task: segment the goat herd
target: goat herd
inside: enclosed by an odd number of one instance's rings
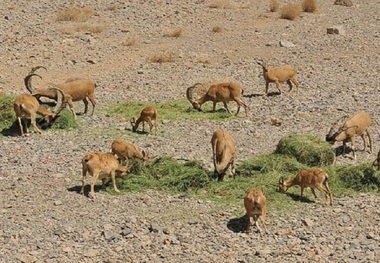
[[[44,122],[48,125],[52,124],[62,110],[68,105],[74,117],[76,116],[73,102],[84,101],[84,115],[88,110],[88,100],[92,105],[92,116],[95,106],[95,84],[92,80],[82,79],[69,79],[64,83],[58,85],[50,84],[48,88],[34,89],[31,80],[33,76],[41,78],[42,77],[34,72],[40,69],[47,69],[38,65],[31,70],[24,80],[25,85],[30,94],[21,94],[15,97],[14,109],[19,125],[21,135],[24,135],[24,129],[28,134],[27,119],[31,119],[31,124],[37,133],[42,133],[36,123],[36,115],[38,114],[44,117]],[[86,154],[82,159],[82,182],[81,193],[84,192],[86,173],[90,174],[92,178],[89,197],[95,198],[94,186],[99,178],[101,181],[104,188],[106,178],[111,177],[113,187],[115,191],[119,193],[115,181],[115,173],[119,172],[123,174],[127,174],[127,165],[122,165],[124,161],[136,158],[147,162],[148,158],[144,151],[140,151],[133,143],[118,138],[111,145],[112,153],[101,153],[95,152]],[[226,102],[235,101],[238,107],[237,114],[242,106],[247,117],[250,111],[242,99],[243,89],[237,82],[206,84],[197,83],[187,89],[187,97],[194,109],[201,110],[201,105],[208,101],[213,101],[213,112],[217,102],[223,102],[225,109],[230,112]],[[346,116],[335,123],[326,137],[326,141],[333,142],[343,142],[343,153],[345,152],[346,142],[350,142],[354,158],[356,158],[355,147],[355,136],[362,136],[366,150],[367,146],[365,135],[367,135],[370,152],[372,152],[372,143],[369,128],[372,120],[367,112],[360,112],[349,118]],[[214,175],[221,181],[229,169],[234,177],[234,160],[236,145],[230,133],[223,129],[218,129],[213,133],[211,141],[213,155]],[[304,188],[310,187],[315,198],[315,189],[321,191],[324,195],[328,204],[332,205],[332,195],[328,185],[328,174],[321,169],[311,168],[299,171],[292,180],[280,179],[278,187],[279,192],[285,192],[289,188],[295,185],[300,186],[302,198]],[[265,196],[259,188],[252,188],[245,193],[244,204],[248,219],[246,229],[248,233],[251,224],[250,219],[252,217],[256,226],[261,231],[259,220],[266,231],[265,217],[267,210]],[[281,94],[281,83],[286,82],[292,91],[293,84],[297,87],[297,94],[299,84],[296,78],[296,71],[292,66],[269,67],[265,62],[257,62],[262,66],[264,79],[266,83],[265,93],[268,94],[269,83],[274,83]],[[158,128],[157,111],[155,107],[149,106],[143,109],[138,119],[131,119],[133,133],[137,130],[140,123],[148,122],[151,133],[154,125],[156,134]],[[56,101],[56,107],[52,110],[45,108],[40,100],[42,96]],[[373,165],[380,166],[380,153]]]

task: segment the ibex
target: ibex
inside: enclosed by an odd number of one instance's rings
[[[236,116],[239,112],[241,107],[243,107],[245,111],[245,115],[248,116],[248,108],[241,98],[243,91],[241,87],[238,83],[230,82],[225,83],[220,83],[212,84],[204,95],[197,99],[193,99],[193,90],[195,90],[199,84],[198,83],[192,86],[187,89],[187,98],[192,105],[194,109],[201,111],[201,105],[208,101],[213,101],[213,111],[215,111],[217,102],[223,102],[225,108],[227,112],[231,114],[230,110],[228,109],[227,102],[231,101],[235,101],[237,103],[238,107],[236,114]]]
[[[281,94],[282,92],[280,83],[286,82],[289,86],[289,91],[291,91],[293,87],[293,83],[296,86],[297,90],[297,95],[298,93],[298,88],[299,84],[296,77],[296,70],[291,66],[287,65],[276,67],[269,67],[267,63],[265,62],[257,62],[258,64],[262,66],[263,71],[263,75],[266,83],[265,92],[266,96],[268,94],[268,90],[270,82],[271,83],[275,83],[277,88]]]
[[[265,231],[266,232],[267,232],[266,223],[265,221],[267,212],[267,203],[266,198],[263,193],[261,189],[255,188],[250,188],[246,193],[244,199],[244,204],[246,212],[247,222],[246,228],[246,232],[250,231],[251,222],[250,218],[252,217],[254,221],[254,223],[258,230],[261,232],[262,230],[259,226],[258,221],[260,220],[263,227],[264,227]]]
[[[212,136],[211,143],[213,155],[214,174],[218,179],[218,181],[223,181],[225,174],[230,167],[233,177],[235,177],[234,159],[235,157],[235,142],[230,134],[226,130],[222,129],[219,129],[214,132]]]
[[[84,114],[86,114],[88,110],[88,100],[92,103],[92,108],[91,117],[94,113],[95,101],[95,90],[96,84],[92,80],[84,79],[75,79],[74,80],[57,85],[52,85],[60,89],[65,93],[67,102],[69,106],[69,108],[75,118],[76,115],[73,102],[79,101],[83,101],[84,105]],[[31,77],[36,76],[43,78],[39,75],[34,73],[30,73],[24,78],[24,82],[26,87],[29,92],[39,100],[42,97],[46,97],[57,101],[57,93],[55,90],[47,89],[34,89],[31,82]]]
[[[341,118],[333,124],[329,132],[326,136],[326,141],[327,141],[333,144],[336,142],[343,142],[343,155],[345,154],[346,146],[346,142],[351,142],[351,147],[353,154],[353,158],[356,159],[355,146],[355,137],[360,135],[363,140],[364,144],[364,152],[367,148],[367,142],[364,135],[367,135],[369,143],[370,153],[372,153],[372,141],[371,136],[369,130],[370,125],[371,127],[371,119],[368,113],[363,111],[357,113],[344,122],[342,126],[338,126],[338,123],[343,119],[347,118],[347,116]]]
[[[145,130],[144,122],[148,122],[150,129],[150,134],[152,131],[153,125],[155,129],[155,134],[157,133],[158,123],[158,114],[156,108],[152,106],[147,106],[142,110],[138,119],[132,118],[130,122],[131,122],[132,130],[134,132],[136,132],[140,123],[143,122],[143,130],[144,132]],[[152,121],[154,121],[154,126],[152,122]]]
[[[279,180],[278,191],[282,193],[286,192],[289,188],[296,185],[300,186],[301,190],[301,199],[303,195],[304,188],[310,187],[313,195],[317,200],[317,196],[314,189],[321,191],[324,195],[326,199],[326,204],[329,199],[329,204],[332,205],[332,195],[328,185],[328,174],[324,171],[320,169],[314,168],[310,168],[308,169],[304,169],[298,172],[296,176],[292,179],[285,181],[282,176]]]
[[[52,88],[61,95],[61,98],[56,106],[54,111],[51,111],[40,104],[37,99],[33,96],[29,94],[23,94],[17,95],[14,104],[14,111],[16,115],[19,124],[20,130],[22,137],[24,134],[24,128],[27,134],[28,132],[27,119],[31,119],[31,124],[36,132],[41,134],[42,132],[38,127],[36,121],[37,114],[43,116],[47,124],[51,124],[55,119],[58,114],[64,109],[65,105],[65,97],[64,93],[59,89]]]
[[[149,158],[146,154],[144,150],[140,151],[137,147],[137,146],[130,142],[126,140],[121,139],[117,139],[112,142],[111,148],[112,154],[117,155],[118,157],[122,162],[127,161],[130,159],[139,159],[145,162],[149,160]]]
[[[83,177],[82,182],[82,186],[80,191],[83,195],[84,191],[85,181],[87,172],[92,176],[91,187],[90,194],[89,192],[89,197],[94,198],[95,194],[94,187],[98,179],[102,179],[102,187],[105,188],[105,181],[107,177],[111,177],[113,187],[116,192],[121,192],[117,189],[115,178],[117,172],[121,172],[124,176],[127,172],[127,167],[120,165],[118,161],[112,153],[104,153],[92,152],[94,153],[89,153],[85,155],[82,159],[82,173]]]

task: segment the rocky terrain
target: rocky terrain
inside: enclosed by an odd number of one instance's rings
[[[357,159],[339,156],[336,163],[356,163],[373,161],[379,148],[378,98],[380,57],[380,2],[376,0],[355,1],[352,7],[334,5],[332,1],[318,1],[318,13],[304,13],[293,21],[280,19],[279,14],[268,12],[268,1],[143,1],[86,1],[6,0],[0,5],[1,48],[0,92],[19,94],[26,91],[22,80],[33,65],[47,66],[47,72],[41,71],[42,80],[35,79],[35,86],[42,86],[49,82],[60,83],[73,76],[91,78],[97,82],[95,116],[78,116],[80,128],[66,131],[48,130],[41,136],[34,134],[26,137],[12,136],[0,137],[0,262],[274,262],[379,262],[380,196],[366,194],[335,199],[333,207],[326,207],[319,203],[306,203],[297,211],[268,211],[268,234],[242,233],[244,226],[244,207],[225,206],[184,196],[172,196],[153,191],[113,196],[101,190],[94,202],[78,193],[81,176],[80,158],[91,151],[109,151],[112,140],[119,137],[131,140],[154,156],[169,155],[184,159],[197,159],[211,169],[211,151],[208,145],[213,131],[221,126],[229,130],[238,143],[237,163],[254,154],[272,152],[283,135],[295,133],[311,133],[324,137],[332,123],[340,117],[361,110],[369,111],[373,119],[372,131],[374,151],[370,154],[358,150]],[[106,115],[103,108],[110,103],[134,101],[154,102],[185,98],[185,89],[196,82],[231,80],[241,83],[245,87],[244,99],[252,114],[248,119],[242,115],[222,123],[202,121],[161,121],[158,135],[126,135],[125,128],[129,129],[128,117],[121,119]],[[272,85],[269,96],[263,96],[265,85],[257,59],[268,60],[272,65],[291,64],[297,68],[301,94],[284,92],[280,96]],[[83,6],[96,10],[95,14],[86,22],[56,21],[57,13],[64,8]],[[171,57],[168,63],[152,63],[153,56]],[[327,27],[343,26],[339,34],[327,34]],[[279,127],[271,125],[272,116],[283,122]],[[181,29],[180,37],[170,37],[170,31]],[[295,46],[283,47],[280,42],[289,41]],[[83,109],[79,101],[76,105],[77,112]],[[358,148],[363,149],[362,141],[357,139]],[[280,1],[282,5],[292,1]]]

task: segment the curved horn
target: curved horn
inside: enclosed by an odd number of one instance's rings
[[[66,106],[66,97],[64,92],[60,89],[55,87],[52,87],[48,89],[53,89],[60,93],[61,95],[61,101],[57,95],[57,103],[54,109],[54,115],[58,115]]]
[[[24,79],[24,83],[27,90],[32,94],[34,89],[32,86],[31,79],[32,76],[37,76],[41,79],[43,78],[39,75],[35,73],[30,73],[32,74],[28,74]]]
[[[284,180],[284,178],[282,175],[279,179],[279,184],[283,184]]]
[[[47,71],[46,67],[42,66],[35,66],[37,67],[33,67],[29,73],[30,74],[32,74],[36,71],[41,68],[45,69],[45,71]]]
[[[193,91],[196,87],[196,86],[200,84],[201,83],[198,83],[194,84],[194,85],[187,88],[186,93],[187,98],[191,104],[192,104],[194,100],[193,99]]]

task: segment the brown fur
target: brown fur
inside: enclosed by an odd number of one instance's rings
[[[113,187],[116,192],[120,192],[117,187],[115,180],[116,172],[120,172],[124,175],[127,171],[127,168],[119,164],[118,160],[114,156],[113,154],[109,153],[104,153],[92,152],[94,153],[89,153],[85,155],[82,159],[82,173],[83,177],[82,181],[82,185],[80,193],[84,193],[84,189],[86,176],[87,172],[92,176],[91,189],[89,195],[93,199],[95,196],[94,187],[98,179],[102,179],[102,186],[105,187],[105,181],[106,177],[111,177]]]
[[[147,122],[148,122],[150,129],[150,134],[152,131],[153,125],[155,128],[155,134],[157,133],[158,125],[158,113],[155,107],[151,106],[147,106],[142,110],[138,119],[132,118],[131,123],[133,133],[134,132],[136,132],[140,123],[142,122],[143,124],[143,131],[145,131],[144,123]],[[153,123],[152,121],[154,121],[154,125]]]
[[[246,228],[246,232],[250,231],[251,222],[250,218],[252,217],[257,228],[260,232],[262,231],[258,223],[259,219],[261,223],[265,230],[265,232],[267,232],[266,223],[265,221],[267,212],[267,203],[266,198],[261,190],[257,188],[250,188],[246,193],[244,199],[244,204],[246,212],[247,222]]]
[[[328,185],[328,174],[324,171],[320,169],[315,168],[311,168],[307,169],[304,169],[298,172],[296,176],[292,179],[286,181],[282,178],[280,178],[279,185],[279,192],[285,193],[290,187],[297,185],[301,187],[301,199],[303,196],[304,188],[310,187],[313,195],[317,200],[317,197],[314,189],[321,191],[325,196],[327,203],[329,199],[329,204],[332,205],[332,195]]]
[[[363,111],[357,113],[351,117],[334,133],[335,123],[330,130],[328,135],[326,136],[326,140],[332,142],[332,143],[337,142],[343,142],[343,154],[345,153],[346,143],[349,142],[351,143],[351,147],[353,154],[354,159],[356,159],[355,144],[355,140],[356,136],[360,136],[364,143],[364,152],[367,147],[367,142],[364,135],[367,135],[369,143],[370,153],[372,153],[372,142],[371,135],[369,131],[371,124],[371,119],[368,113]]]
[[[293,84],[296,85],[297,90],[297,94],[299,93],[298,88],[299,84],[296,77],[296,70],[291,66],[287,65],[275,67],[269,67],[267,63],[263,62],[265,63],[258,62],[258,64],[262,66],[264,79],[266,83],[265,92],[265,94],[268,94],[268,90],[270,82],[271,83],[275,83],[277,88],[280,93],[282,93],[281,87],[281,83],[286,82],[289,86],[289,91],[291,91],[293,87]]]
[[[137,147],[137,146],[130,142],[126,140],[121,139],[117,139],[113,141],[111,146],[111,150],[113,154],[118,156],[118,157],[121,161],[125,161],[129,159],[139,159],[145,162],[149,160],[148,156],[146,155],[145,151],[140,151]]]
[[[234,165],[235,152],[236,150],[235,142],[232,137],[227,131],[222,129],[217,129],[213,134],[211,141],[213,156],[214,174],[217,176],[219,181],[223,181],[224,176],[229,167],[231,167],[232,175],[235,176]]]
[[[248,108],[241,98],[243,91],[242,87],[238,83],[230,82],[225,83],[217,83],[210,86],[206,94],[199,98],[191,101],[194,108],[200,110],[202,105],[203,104],[208,101],[213,101],[213,111],[215,111],[216,106],[217,102],[223,102],[225,109],[230,113],[231,113],[228,108],[227,102],[231,101],[235,101],[237,103],[238,107],[236,115],[239,113],[241,107],[245,108],[245,115],[248,116]],[[191,86],[186,93],[191,93]],[[188,96],[190,101],[189,94]]]

